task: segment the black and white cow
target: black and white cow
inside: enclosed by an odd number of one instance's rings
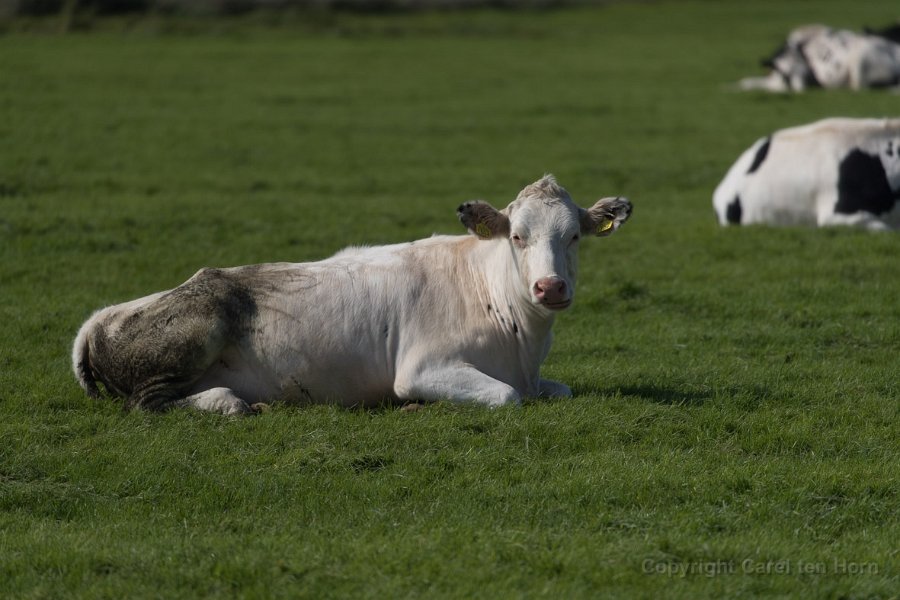
[[[806,25],[792,30],[783,45],[769,58],[763,61],[763,65],[771,70],[767,76],[745,78],[738,83],[742,90],[761,90],[773,92],[799,92],[811,87],[821,87],[827,89],[847,88],[855,90],[880,87],[894,87],[900,85],[900,45],[890,39],[889,30],[878,33],[858,33],[848,30],[835,29],[822,25]]]
[[[740,156],[714,192],[713,203],[720,225],[753,224],[790,225],[852,225],[871,230],[900,228],[900,119],[865,119],[831,118],[806,125],[780,130],[756,142]]]

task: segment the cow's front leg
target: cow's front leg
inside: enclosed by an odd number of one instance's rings
[[[872,213],[861,211],[851,214],[829,213],[820,214],[818,220],[818,226],[833,226],[837,225],[850,226],[871,231],[890,231],[891,228],[889,224]]]
[[[398,375],[394,388],[395,393],[400,400],[417,400],[430,401],[449,400],[453,402],[482,404],[492,407],[521,404],[521,395],[512,387],[487,375],[471,366],[465,365],[452,366],[427,367]]]
[[[790,91],[783,77],[776,72],[771,72],[767,77],[749,77],[740,80],[738,84],[739,88],[744,91],[761,90],[771,92],[785,92]]]
[[[539,397],[549,398],[550,397],[570,397],[573,395],[571,389],[567,385],[557,382],[545,379],[541,379],[539,383]]]

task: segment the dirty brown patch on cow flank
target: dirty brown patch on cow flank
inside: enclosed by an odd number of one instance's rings
[[[184,396],[189,387],[218,357],[223,345],[241,337],[257,314],[257,306],[251,290],[238,279],[220,269],[203,269],[188,281],[132,313],[110,334],[110,324],[118,316],[114,313],[98,323],[90,335],[90,364],[99,381],[112,393],[126,398],[125,406],[157,410],[167,409],[172,402]]]

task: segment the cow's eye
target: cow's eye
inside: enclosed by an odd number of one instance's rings
[[[579,234],[575,234],[572,238],[572,241],[575,242],[579,240],[580,239],[580,235]]]

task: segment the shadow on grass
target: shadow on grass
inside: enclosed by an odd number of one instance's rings
[[[576,390],[577,395],[585,392],[607,396],[615,396],[636,397],[656,404],[690,406],[701,406],[713,398],[713,390],[687,390],[669,387],[650,385],[636,385],[607,389]]]
[[[639,385],[619,388],[618,392],[624,396],[636,396],[654,403],[666,405],[701,406],[714,397],[711,390],[692,390],[686,391],[682,389],[672,388],[650,385]]]
[[[575,389],[576,395],[595,395],[611,397],[625,397],[636,398],[659,405],[699,407],[713,401],[719,402],[746,410],[756,410],[767,400],[776,397],[776,393],[768,386],[763,384],[735,385],[718,388],[702,386],[679,385],[665,386],[649,384],[603,388]]]

